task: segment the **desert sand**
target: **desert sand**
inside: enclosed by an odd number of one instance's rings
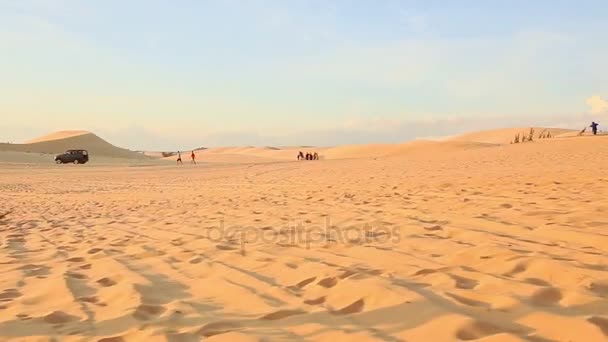
[[[317,149],[325,160],[295,162],[295,148],[235,148],[199,150],[199,165],[182,166],[164,165],[145,167],[0,163],[0,340],[5,341],[337,341],[608,341],[608,136],[559,138],[510,145],[512,131],[474,134],[435,142],[422,141],[393,145],[347,146]],[[89,133],[38,142],[41,152],[69,139],[94,139]],[[6,155],[27,153],[5,148]]]

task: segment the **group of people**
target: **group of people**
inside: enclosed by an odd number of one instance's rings
[[[317,152],[311,153],[309,152],[305,154],[301,151],[299,151],[297,158],[299,160],[319,160],[319,156]],[[181,151],[177,151],[177,159],[176,161],[177,165],[183,165],[183,163]],[[196,155],[194,150],[193,150],[190,155],[191,159],[191,164],[197,165],[196,164]]]
[[[196,164],[196,155],[194,149],[191,153],[191,164],[197,165]],[[178,158],[177,159],[177,164],[179,165],[183,165],[183,163],[181,153],[179,150],[177,153]]]
[[[319,160],[319,156],[317,152],[312,153],[308,152],[307,152],[305,156],[304,153],[301,151],[299,151],[297,158],[297,160]]]

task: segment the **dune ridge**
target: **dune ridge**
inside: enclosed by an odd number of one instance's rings
[[[47,135],[36,138],[30,140],[25,142],[25,144],[30,144],[50,141],[63,139],[70,138],[82,135],[92,134],[92,132],[83,130],[65,130],[61,131],[53,132]]]
[[[435,153],[439,153],[445,150],[456,152],[465,150],[486,148],[502,146],[510,143],[516,134],[529,134],[530,127],[499,129],[467,133],[438,140],[416,140],[392,144],[357,144],[328,147],[273,147],[269,146],[261,147],[246,146],[242,147],[214,147],[196,151],[198,158],[207,162],[228,163],[257,163],[295,160],[299,151],[312,153],[317,152],[324,159],[348,159],[377,158],[404,155],[425,154],[431,156]],[[534,136],[537,140],[540,134],[550,132],[553,138],[566,137],[576,135],[578,131],[566,129],[534,127]],[[175,156],[164,157],[165,160],[175,160]],[[185,151],[182,156],[188,156],[191,151]]]

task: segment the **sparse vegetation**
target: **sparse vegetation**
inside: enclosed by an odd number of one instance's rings
[[[582,136],[586,131],[586,128],[588,127],[584,127],[578,134],[578,136]]]
[[[530,142],[534,141],[535,137],[534,135],[535,131],[534,128],[530,128],[529,132],[526,134],[525,132],[516,134],[510,144],[514,144],[526,142]],[[536,137],[539,139],[548,139],[553,137],[550,131],[546,129],[545,129]]]
[[[520,143],[520,134],[518,133],[515,137],[513,141],[510,143],[515,144]]]

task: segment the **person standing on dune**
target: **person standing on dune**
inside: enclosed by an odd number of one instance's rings
[[[599,125],[598,123],[592,122],[590,126],[592,129],[592,131],[593,135],[597,135],[597,129]]]
[[[197,164],[196,161],[196,156],[194,150],[191,153],[191,164],[197,165],[195,164]]]
[[[180,150],[179,152],[178,150],[178,154],[177,163],[178,165],[182,164],[183,165],[181,154]]]

